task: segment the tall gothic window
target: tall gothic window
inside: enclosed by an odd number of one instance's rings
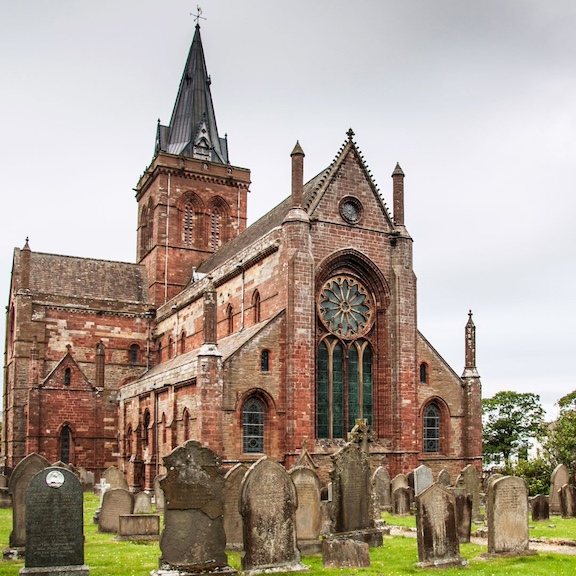
[[[420,383],[423,384],[427,384],[428,382],[428,367],[426,363],[422,362],[420,365],[419,369],[420,373]]]
[[[186,334],[185,330],[183,330],[180,336],[180,344],[179,349],[180,347],[180,354],[182,354],[185,352],[186,342]]]
[[[261,353],[260,363],[260,367],[262,372],[268,372],[270,368],[269,365],[269,361],[270,355],[268,350],[263,350]]]
[[[64,385],[68,387],[71,385],[71,369],[68,367],[67,367],[64,372]]]
[[[61,431],[60,436],[60,459],[63,463],[68,464],[70,463],[72,440],[72,433],[70,429],[67,425],[64,425]]]
[[[432,402],[424,409],[423,418],[423,451],[426,453],[435,453],[440,451],[440,409],[436,403]]]
[[[148,409],[146,409],[143,416],[143,426],[142,435],[143,443],[145,447],[148,446],[150,438],[149,437],[150,418],[150,413]]]
[[[228,336],[232,334],[234,330],[234,326],[233,309],[231,305],[229,304],[226,310],[227,332]]]
[[[182,216],[182,240],[184,245],[189,247],[193,246],[194,242],[193,237],[193,228],[194,212],[192,203],[189,202],[184,205]]]
[[[242,413],[243,431],[243,453],[264,453],[264,431],[265,409],[264,404],[258,397],[252,397],[247,400],[244,406]]]
[[[260,303],[261,301],[259,291],[255,290],[252,297],[253,313],[253,317],[254,323],[260,322],[261,316],[261,312]]]
[[[221,216],[218,208],[214,208],[211,213],[211,219],[210,242],[210,248],[213,252],[219,249],[221,244]]]

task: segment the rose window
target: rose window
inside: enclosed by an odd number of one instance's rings
[[[366,288],[354,278],[343,276],[339,276],[331,279],[325,283],[320,292],[319,303],[320,318],[328,330],[345,338],[351,338],[365,334],[371,328],[372,318],[372,300]]]

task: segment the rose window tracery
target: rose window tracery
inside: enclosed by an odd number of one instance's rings
[[[322,287],[319,297],[319,315],[326,328],[331,332],[345,338],[353,338],[365,334],[371,328],[373,304],[368,290],[356,279],[348,276],[338,276],[330,279]]]

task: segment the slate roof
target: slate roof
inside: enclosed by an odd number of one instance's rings
[[[30,290],[34,293],[39,293],[72,297],[100,299],[108,299],[116,301],[144,303],[148,302],[147,291],[146,272],[143,266],[136,264],[42,253],[31,251],[30,256]]]

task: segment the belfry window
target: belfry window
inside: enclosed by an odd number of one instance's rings
[[[210,250],[215,251],[219,249],[221,244],[220,230],[221,222],[221,218],[219,210],[215,207],[212,211],[211,216],[210,244]]]
[[[440,410],[437,404],[433,402],[428,405],[424,410],[423,417],[423,451],[426,453],[436,453],[440,451]]]
[[[264,435],[265,413],[264,403],[258,397],[252,397],[247,400],[244,406],[242,413],[243,433],[243,453],[264,453]]]
[[[192,203],[188,202],[184,207],[182,215],[182,240],[184,245],[188,247],[193,246],[193,230],[194,212]]]

